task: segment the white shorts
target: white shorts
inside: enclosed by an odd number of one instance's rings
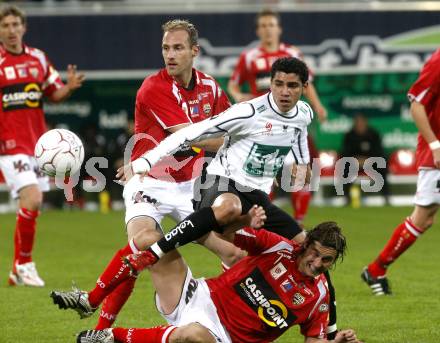
[[[183,288],[181,298],[175,310],[170,314],[165,314],[162,312],[159,298],[156,293],[155,300],[157,309],[169,324],[179,327],[192,323],[198,323],[208,329],[216,340],[216,342],[223,343],[232,343],[231,338],[222,324],[218,316],[216,308],[210,296],[210,291],[204,279],[194,279],[189,267]]]
[[[417,188],[416,194],[414,200],[414,204],[421,206],[427,206],[433,204],[440,204],[440,169],[420,169],[418,173]]]
[[[18,192],[24,187],[35,184],[38,185],[42,192],[46,192],[50,190],[49,177],[40,172],[35,157],[23,154],[18,154],[14,155],[0,155],[0,167],[10,191],[11,196],[15,199],[18,198]]]
[[[190,214],[194,212],[192,201],[193,196],[194,180],[177,183],[162,181],[149,177],[145,177],[141,183],[139,175],[135,175],[124,187],[123,195],[126,208],[125,221],[126,225],[132,219],[139,216],[147,216],[152,217],[159,225],[165,215],[170,215],[174,220],[179,222],[185,218]]]

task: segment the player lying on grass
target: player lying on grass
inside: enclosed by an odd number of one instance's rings
[[[243,229],[229,236],[237,246],[248,252],[248,256],[243,259],[218,277],[205,280],[193,278],[191,271],[178,252],[174,250],[164,256],[155,266],[150,269],[152,280],[156,290],[156,305],[159,311],[167,321],[168,325],[149,328],[119,328],[83,331],[78,335],[77,343],[105,343],[202,342],[211,343],[245,342],[250,343],[274,341],[293,325],[299,325],[307,343],[339,342],[359,342],[353,329],[338,331],[335,339],[330,341],[326,340],[326,330],[328,322],[329,298],[325,278],[322,273],[334,265],[336,261],[343,258],[346,247],[346,240],[335,222],[325,222],[318,225],[308,233],[302,245],[265,230]],[[254,206],[249,212],[250,224],[258,226],[264,214],[263,208]],[[161,238],[158,233],[155,238]]]

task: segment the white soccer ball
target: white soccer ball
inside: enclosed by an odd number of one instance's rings
[[[79,137],[74,133],[65,129],[53,129],[48,131],[40,137],[35,146],[34,155],[41,171],[45,174],[51,176],[60,176],[65,177],[76,173],[80,168],[84,159],[84,147]]]

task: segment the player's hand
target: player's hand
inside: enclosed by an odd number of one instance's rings
[[[78,73],[77,70],[77,66],[75,65],[69,64],[67,67],[67,85],[71,91],[73,91],[81,87],[85,79],[85,75],[82,73]]]
[[[438,149],[436,149],[432,150],[433,159],[435,167],[438,169],[440,169],[440,148]]]
[[[131,179],[134,175],[134,174],[131,163],[129,163],[127,164],[122,166],[117,169],[116,179],[115,182],[116,182],[123,185]]]
[[[335,343],[349,343],[347,342],[354,343],[362,343],[357,337],[355,331],[351,329],[346,329],[348,330],[342,330],[337,333],[335,339],[332,341]]]
[[[262,206],[253,205],[253,207],[248,211],[247,215],[249,219],[249,223],[248,226],[257,229],[261,228],[264,224],[264,223],[267,218],[265,211]]]

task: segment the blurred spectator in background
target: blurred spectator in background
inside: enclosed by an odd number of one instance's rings
[[[45,283],[39,276],[32,258],[32,253],[36,229],[36,222],[43,199],[42,192],[49,191],[49,178],[40,173],[34,157],[34,148],[38,139],[46,130],[42,101],[44,96],[53,102],[60,102],[66,99],[77,89],[82,85],[85,75],[76,73],[76,65],[67,65],[67,84],[62,82],[59,74],[52,65],[43,51],[28,46],[23,43],[23,37],[26,31],[26,16],[18,7],[11,5],[3,5],[0,9],[0,58],[1,62],[0,81],[0,89],[2,96],[2,103],[0,111],[0,168],[10,189],[12,198],[18,199],[18,208],[14,241],[14,257],[12,270],[9,275],[9,284],[42,287]]]
[[[303,60],[303,54],[297,47],[281,42],[282,29],[280,14],[269,9],[266,9],[257,14],[255,22],[256,26],[256,34],[260,41],[260,43],[257,47],[244,51],[240,56],[237,64],[228,84],[228,92],[236,102],[246,101],[265,94],[270,90],[270,70],[275,60],[284,57],[294,57]],[[290,193],[291,203],[294,213],[294,217],[297,222],[301,224],[307,212],[312,195],[307,184],[303,189]],[[324,122],[327,118],[327,111],[322,105],[313,83],[313,74],[309,69],[309,78],[308,86],[303,93],[317,115],[320,122]],[[332,304],[328,334],[330,338],[333,338],[336,332],[336,311]],[[319,157],[310,136],[308,138],[309,142],[310,160]],[[294,165],[295,161],[293,154],[289,152],[284,161],[285,165]],[[329,277],[327,274],[331,297],[331,302],[335,303],[334,291]],[[246,83],[249,88],[249,93],[243,89]],[[274,195],[274,190],[270,196],[273,201]]]
[[[386,276],[387,268],[403,253],[427,230],[431,227],[440,205],[440,76],[440,49],[438,49],[426,63],[420,73],[419,77],[409,90],[408,97],[411,102],[410,110],[419,132],[416,154],[416,162],[418,169],[417,191],[415,197],[415,206],[412,214],[396,227],[391,237],[377,258],[364,269],[361,275],[362,280],[366,282],[375,295],[391,294],[391,290]]]
[[[382,144],[382,140],[380,134],[373,128],[369,124],[366,116],[361,113],[357,113],[354,118],[352,129],[345,134],[343,140],[343,145],[341,155],[344,157],[353,157],[357,159],[359,163],[359,171],[362,175],[364,171],[363,167],[365,160],[371,157],[378,157],[385,158],[384,150]],[[389,191],[389,186],[387,180],[388,168],[378,168],[376,163],[372,163],[375,170],[384,178],[384,184],[381,190],[381,193],[385,198],[386,203],[388,203]],[[350,192],[350,188],[354,185],[351,183],[343,184],[344,190],[344,194],[347,198],[349,205],[353,199],[351,198],[358,195],[354,192]],[[348,177],[349,169],[349,165],[347,162],[344,172],[344,178]],[[359,190],[358,186],[356,189]]]

